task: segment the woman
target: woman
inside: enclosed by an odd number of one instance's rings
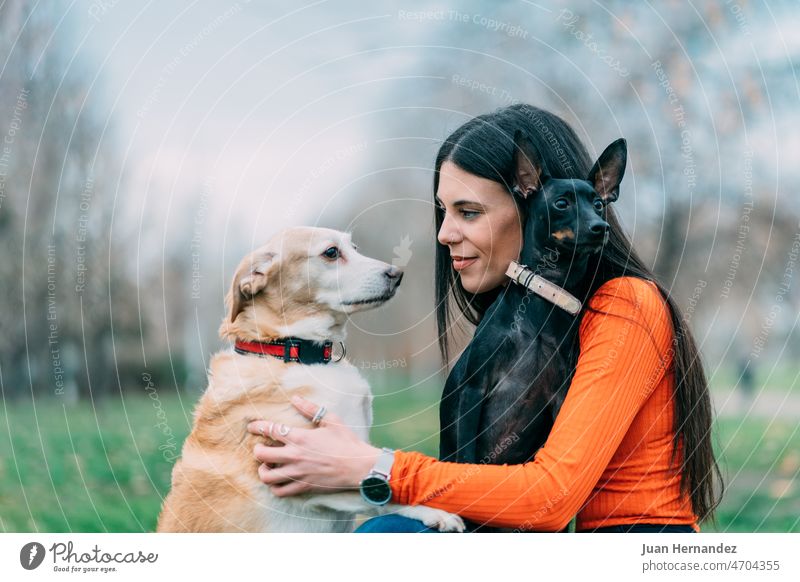
[[[577,364],[570,388],[547,441],[532,461],[521,465],[473,465],[442,462],[419,453],[396,451],[389,457],[391,498],[395,503],[428,505],[459,514],[470,522],[535,531],[562,531],[576,515],[576,531],[699,531],[698,522],[711,518],[719,501],[714,480],[720,477],[711,444],[711,406],[706,380],[694,340],[674,301],[631,247],[610,205],[602,213],[611,227],[609,241],[588,271],[594,274],[589,300],[581,313],[579,335],[572,348]],[[436,298],[440,348],[445,362],[449,362],[448,329],[455,315],[476,323],[509,280],[505,273],[510,261],[520,257],[523,210],[510,191],[513,169],[513,137],[517,128],[527,132],[553,178],[587,178],[591,159],[571,127],[559,117],[530,105],[518,104],[475,118],[458,128],[442,145],[436,159],[434,177],[436,244]],[[331,412],[317,429],[294,429],[283,439],[285,447],[256,446],[260,478],[277,496],[355,488],[387,453],[359,439]],[[423,524],[396,515],[370,519],[357,531],[425,531]],[[294,406],[310,419],[320,407],[299,399]],[[270,429],[268,419],[251,423],[247,429],[257,434]],[[450,313],[450,292],[460,313]]]

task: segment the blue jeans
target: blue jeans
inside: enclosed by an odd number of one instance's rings
[[[585,530],[580,533],[637,533],[696,533],[691,525],[683,525],[639,524],[623,525],[602,527],[591,530]]]
[[[372,518],[366,521],[354,531],[357,533],[441,533],[437,530],[428,528],[424,523],[418,520],[395,514],[390,514]]]
[[[354,533],[441,533],[437,530],[428,528],[421,521],[394,514],[390,514],[369,519],[356,529]],[[594,530],[587,530],[587,532],[618,533],[632,532],[637,533],[695,533],[692,527],[688,525],[634,524],[636,525],[602,527]]]

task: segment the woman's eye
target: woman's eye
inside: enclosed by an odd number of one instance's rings
[[[469,220],[479,215],[481,213],[477,211],[462,210],[461,213],[464,218]]]
[[[340,255],[339,250],[336,246],[331,246],[324,251],[323,256],[329,259],[333,260],[338,259]]]
[[[602,211],[602,210],[604,206],[602,199],[598,198],[594,200],[594,206],[597,211]]]
[[[558,200],[554,203],[554,207],[560,210],[564,210],[568,208],[569,204],[567,200],[562,198]]]

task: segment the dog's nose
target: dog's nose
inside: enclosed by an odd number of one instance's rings
[[[402,279],[403,275],[403,271],[398,267],[394,266],[390,266],[384,273],[387,278],[395,283],[395,285],[399,285]]]
[[[599,222],[592,224],[590,228],[590,232],[594,235],[598,236],[604,236],[610,227],[608,223],[604,222]]]

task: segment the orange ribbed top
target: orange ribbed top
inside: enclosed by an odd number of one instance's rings
[[[440,461],[416,452],[396,452],[390,482],[395,502],[411,505],[424,504],[458,514],[470,520],[490,525],[541,531],[561,531],[577,513],[577,530],[636,523],[689,524],[699,531],[689,497],[680,493],[680,472],[669,468],[674,432],[674,375],[671,369],[674,336],[667,306],[654,283],[635,277],[620,277],[605,282],[589,300],[590,306],[605,313],[586,312],[579,328],[580,354],[570,388],[547,441],[530,462],[519,465],[458,464]]]

